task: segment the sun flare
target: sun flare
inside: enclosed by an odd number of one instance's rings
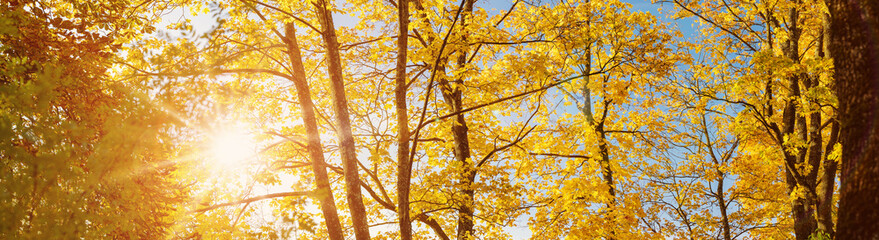
[[[233,130],[222,132],[213,137],[210,152],[212,156],[212,159],[225,168],[231,168],[240,166],[250,160],[256,153],[256,146],[252,137],[247,132],[237,129],[233,129]]]

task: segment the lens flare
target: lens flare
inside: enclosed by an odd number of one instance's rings
[[[241,167],[256,154],[256,145],[254,144],[253,137],[248,134],[248,133],[238,129],[233,129],[233,130],[222,132],[213,137],[211,147],[211,153],[213,160],[225,168],[230,168]]]

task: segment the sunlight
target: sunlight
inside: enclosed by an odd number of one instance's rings
[[[225,169],[229,169],[239,167],[256,155],[256,145],[253,140],[253,137],[239,128],[234,128],[228,131],[221,132],[213,137],[211,142],[210,153],[213,160]]]

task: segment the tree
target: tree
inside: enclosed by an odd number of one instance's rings
[[[879,58],[876,54],[879,50],[875,44],[877,31],[876,27],[879,22],[879,2],[828,1],[830,12],[830,53],[834,57],[835,77],[837,79],[836,90],[839,96],[840,140],[842,146],[841,197],[840,201],[837,239],[869,239],[879,237],[876,223],[879,218],[879,213],[874,207],[879,201],[875,191],[879,190],[879,171],[877,171],[877,161],[879,154],[879,130],[874,123],[879,115],[879,78]]]
[[[314,105],[312,100],[309,86],[305,78],[306,74],[301,58],[299,46],[295,36],[295,28],[293,23],[285,23],[285,42],[291,65],[293,72],[290,80],[294,81],[297,91],[303,121],[308,140],[307,145],[309,156],[311,160],[312,170],[314,172],[318,198],[324,218],[326,222],[327,230],[331,239],[342,239],[344,238],[341,226],[332,193],[332,189],[327,176],[324,157],[317,122],[314,111]]]
[[[463,195],[455,206],[459,213],[457,224],[457,239],[466,239],[474,236],[474,209],[475,193],[472,185],[476,177],[475,163],[471,157],[471,152],[468,127],[464,113],[460,113],[455,116],[451,129],[454,143],[454,157],[462,166],[459,178],[460,191]],[[443,97],[451,113],[457,113],[462,111],[464,107],[462,102],[464,77],[452,76],[454,77],[438,76],[439,86]],[[467,44],[468,27],[469,21],[472,21],[473,7],[475,0],[462,0],[462,6],[458,7],[455,18],[460,25],[458,32],[462,32],[460,41]],[[462,49],[458,50],[456,62],[458,67],[464,67],[468,55],[467,46]],[[447,58],[435,66],[440,75],[445,75]]]
[[[539,52],[547,52],[546,57],[551,60],[545,66],[553,70],[552,74],[571,76],[578,80],[562,85],[561,90],[567,101],[576,101],[578,110],[573,117],[568,113],[559,114],[556,127],[539,130],[554,133],[545,137],[555,141],[542,143],[540,138],[524,141],[529,154],[543,161],[540,171],[545,181],[556,189],[546,194],[534,194],[535,202],[547,207],[539,208],[533,223],[537,228],[534,236],[570,236],[580,238],[613,238],[624,239],[650,236],[650,232],[639,232],[639,218],[646,214],[640,203],[642,187],[634,175],[639,173],[639,165],[644,163],[654,130],[660,122],[658,112],[639,112],[638,108],[659,108],[662,104],[652,101],[654,94],[649,83],[666,76],[672,64],[680,60],[665,43],[672,37],[673,32],[660,25],[651,24],[654,16],[632,11],[629,5],[621,2],[574,1],[554,6],[541,6],[539,14],[553,17],[533,24],[548,29],[546,38],[554,40],[544,48],[535,49],[538,54],[525,56],[542,62]],[[597,225],[609,227],[597,229],[589,227]]]
[[[371,239],[508,239],[527,227],[534,238],[629,239],[868,238],[873,211],[859,209],[874,203],[867,193],[876,172],[871,161],[876,132],[869,119],[875,119],[877,60],[871,38],[856,33],[874,33],[876,4],[806,0],[755,1],[745,0],[705,1],[671,0],[647,7],[622,1],[515,1],[508,3],[474,1],[309,1],[275,0],[100,2],[46,1],[0,3],[0,160],[0,185],[9,190],[0,194],[0,238],[211,238],[284,239],[288,238]],[[246,131],[235,138],[256,140],[246,161],[219,165],[210,146],[223,132]],[[841,204],[837,215],[837,171],[842,161]],[[666,2],[676,9],[664,17],[652,14]],[[686,37],[685,23],[692,22],[697,33]]]
[[[410,140],[409,129],[408,112],[406,100],[407,84],[406,65],[407,61],[408,41],[409,4],[407,0],[399,0],[397,3],[398,20],[397,53],[397,57],[395,81],[395,102],[397,118],[397,149],[397,162],[398,166],[397,175],[398,207],[397,209],[399,217],[400,235],[402,240],[408,240],[412,239],[412,232],[409,197],[411,179],[412,163],[410,157],[409,144]]]
[[[730,84],[703,95],[710,98],[735,104],[744,109],[738,116],[747,116],[751,119],[740,124],[756,124],[746,129],[760,129],[763,133],[748,130],[745,136],[763,135],[774,143],[774,151],[781,153],[783,159],[778,166],[783,169],[788,193],[796,197],[790,204],[791,219],[797,239],[806,239],[820,229],[832,234],[831,218],[834,187],[833,183],[836,173],[832,152],[836,145],[836,133],[831,126],[836,122],[834,110],[835,97],[829,89],[833,87],[833,79],[829,77],[829,59],[823,46],[823,10],[820,2],[780,1],[772,4],[746,1],[702,2],[696,1],[672,1],[680,9],[679,16],[693,16],[708,26],[702,30],[708,38],[704,46],[714,46],[712,51],[704,55],[717,60],[711,72],[721,72],[718,76],[724,79],[733,79],[719,85]],[[750,141],[743,141],[743,145],[750,145]]]
[[[133,6],[121,1],[104,1],[88,3],[73,1],[6,1],[0,4],[0,102],[0,159],[3,164],[0,180],[4,192],[0,197],[0,238],[11,239],[105,238],[122,239],[147,238],[166,235],[188,194],[187,190],[175,175],[179,167],[166,162],[176,154],[167,142],[174,140],[173,128],[179,126],[170,114],[154,106],[138,91],[143,85],[120,78],[111,70],[114,55],[128,48],[123,45],[152,30],[153,16],[138,12],[142,8],[164,8],[161,3],[145,3],[140,6]]]
[[[327,69],[330,79],[336,121],[337,133],[341,150],[345,181],[346,194],[350,211],[353,219],[353,225],[356,238],[360,240],[366,240],[370,239],[369,229],[365,209],[360,191],[360,178],[358,170],[358,163],[355,146],[348,110],[348,102],[342,77],[343,71],[339,51],[339,44],[337,40],[332,16],[328,4],[325,0],[319,0],[315,6],[321,27],[321,35],[326,46],[327,56]]]

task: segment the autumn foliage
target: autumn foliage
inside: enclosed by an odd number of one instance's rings
[[[877,63],[876,33],[877,6],[856,1],[784,0],[666,0],[650,2],[616,0],[494,1],[390,0],[386,1],[140,0],[9,0],[0,5],[0,239],[684,239],[861,239],[876,235],[877,228],[854,227],[879,218],[877,211],[858,210],[879,203],[877,180]]]

